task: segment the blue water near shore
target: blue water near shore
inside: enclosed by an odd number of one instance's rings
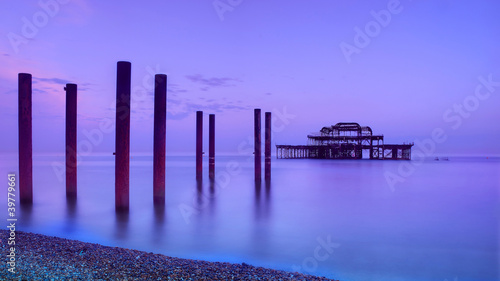
[[[242,263],[306,273],[344,280],[499,280],[500,188],[500,159],[481,157],[472,158],[450,157],[448,161],[427,160],[422,163],[413,161],[329,160],[289,160],[273,159],[271,183],[255,184],[252,158],[240,156],[217,157],[216,181],[212,183],[208,180],[207,161],[202,184],[196,183],[194,157],[167,157],[166,210],[154,210],[152,196],[152,156],[134,156],[131,160],[130,185],[130,211],[128,216],[116,215],[114,207],[114,156],[85,156],[78,168],[78,199],[76,204],[66,203],[64,175],[52,166],[65,160],[63,156],[36,156],[34,166],[34,203],[31,209],[17,207],[18,230],[165,254],[176,257]],[[1,156],[0,171],[6,176],[3,185],[7,185],[6,173],[18,170],[16,157]],[[3,222],[7,219],[6,188],[2,188],[0,208]],[[393,180],[388,182],[387,175],[391,175]]]

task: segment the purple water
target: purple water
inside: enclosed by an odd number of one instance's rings
[[[346,160],[291,160],[273,159],[271,183],[255,185],[252,158],[240,156],[216,157],[216,180],[212,185],[208,179],[208,160],[204,159],[204,180],[200,187],[195,180],[194,157],[167,157],[166,210],[154,210],[152,200],[152,156],[132,156],[130,179],[130,212],[128,216],[116,216],[114,209],[114,156],[85,156],[78,168],[78,200],[76,205],[66,204],[64,181],[60,179],[53,163],[65,161],[63,156],[34,156],[34,203],[31,210],[18,208],[18,230],[27,231],[113,246],[131,248],[185,258],[244,263],[290,271],[295,271],[346,280],[499,280],[500,159],[482,157],[470,158],[450,157],[449,161],[428,160],[419,165],[404,160],[414,169],[411,174],[399,173],[403,161]],[[2,220],[6,223],[6,201],[7,172],[17,171],[17,158],[3,155],[1,159],[0,171],[5,178],[0,196]],[[387,173],[400,176],[402,180],[391,187],[386,180]]]

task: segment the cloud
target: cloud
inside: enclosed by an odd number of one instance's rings
[[[10,89],[12,90],[8,90],[5,92],[3,92],[7,95],[15,94],[16,96],[18,93],[18,89]]]
[[[224,87],[235,86],[235,82],[241,82],[241,80],[235,78],[225,77],[219,77],[205,78],[200,74],[196,74],[192,75],[186,75],[186,78],[191,81],[198,84],[202,85],[201,89],[202,91],[206,91],[212,87]]]
[[[193,102],[189,100],[171,99],[169,98],[167,101],[167,119],[175,120],[179,120],[183,119],[187,117],[191,114],[197,111],[218,112],[218,113],[226,111],[238,111],[247,110],[251,108],[248,106],[243,106],[231,104],[233,102],[216,102],[212,99],[207,100],[202,103],[197,102]]]
[[[68,4],[61,5],[60,8],[62,12],[60,17],[58,13],[58,21],[62,24],[67,25],[69,24],[81,26],[87,23],[89,19],[93,14],[93,10],[89,3],[91,1],[83,0],[72,0],[67,2]]]
[[[173,94],[174,96],[178,93],[184,93],[188,91],[184,89],[181,89],[179,85],[172,83],[168,83],[167,88],[167,92]]]
[[[45,78],[33,77],[33,84],[37,84],[39,83],[47,85],[44,87],[39,86],[38,88],[40,89],[47,90],[52,90],[54,89],[48,86],[49,85],[54,84],[58,85],[62,85],[64,86],[69,83],[73,83],[71,81],[63,79],[57,78]],[[78,88],[78,92],[84,92],[90,90],[92,85],[91,83],[80,83],[82,84],[77,84]],[[59,89],[56,90],[59,91]]]
[[[33,84],[35,84],[41,82],[45,82],[57,84],[64,85],[72,82],[70,82],[70,81],[58,78],[43,78],[33,77]]]

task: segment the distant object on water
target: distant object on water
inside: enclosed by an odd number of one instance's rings
[[[438,161],[440,160],[445,161],[449,161],[449,158],[448,157],[444,157],[438,158],[440,157],[435,157],[435,159],[433,160]]]
[[[276,145],[277,151],[277,158],[288,159],[310,158],[315,159],[363,159],[363,149],[369,153],[369,159],[373,159],[384,160],[388,159],[397,160],[411,160],[411,148],[414,144],[413,143],[393,144],[384,144],[384,135],[373,135],[371,127],[365,126],[361,126],[357,123],[350,122],[348,123],[338,123],[332,126],[322,128],[318,134],[308,135],[308,145]]]

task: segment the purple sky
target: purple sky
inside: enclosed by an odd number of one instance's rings
[[[231,153],[250,148],[248,139],[253,133],[253,108],[260,107],[262,111],[287,112],[289,118],[275,120],[274,142],[278,144],[305,144],[307,134],[338,122],[355,122],[372,127],[375,133],[384,134],[386,143],[399,143],[430,138],[434,128],[442,128],[447,136],[446,142],[437,145],[437,154],[500,154],[499,139],[500,74],[500,1],[386,1],[265,1],[231,0],[182,1],[178,0],[132,1],[40,0],[48,5],[44,8],[36,1],[1,1],[0,6],[0,124],[3,132],[0,141],[0,153],[17,153],[17,72],[27,72],[33,74],[33,153],[64,153],[64,83],[78,83],[78,140],[87,139],[84,133],[99,130],[99,122],[114,121],[116,61],[125,60],[132,62],[132,100],[131,153],[152,153],[153,119],[152,73],[166,73],[168,77],[167,153],[194,153],[195,110],[204,110],[206,128],[209,113],[216,113],[217,151]],[[93,153],[111,153],[114,149],[114,131],[102,133],[103,139],[92,147]],[[203,148],[208,151],[208,137]]]

